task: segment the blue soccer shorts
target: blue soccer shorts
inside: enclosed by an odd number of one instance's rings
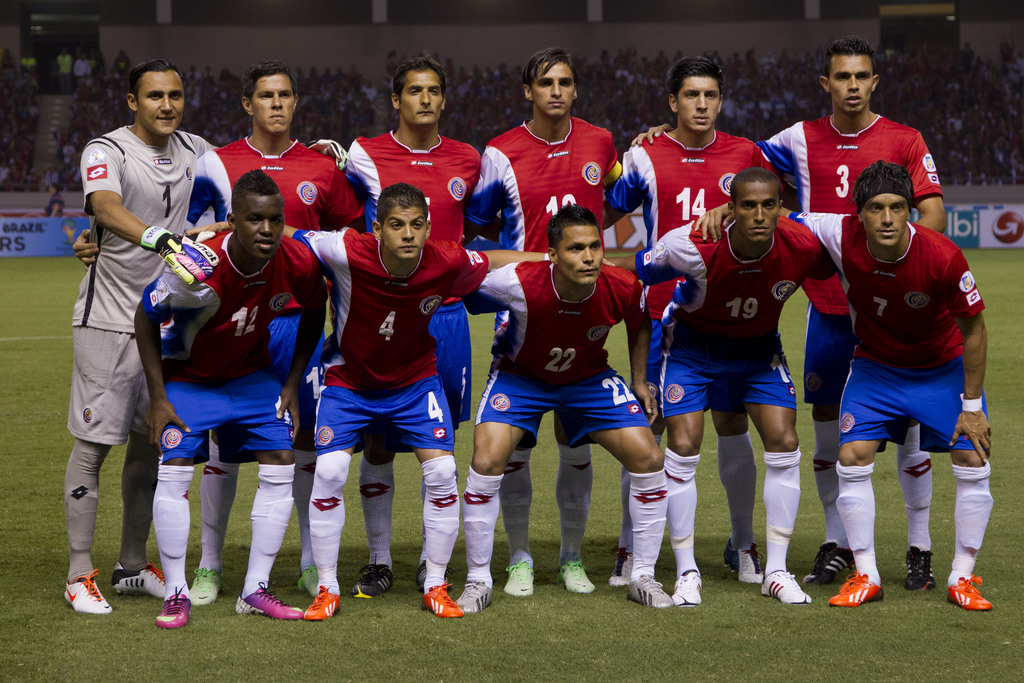
[[[441,306],[432,317],[429,324],[429,332],[436,342],[437,370],[450,411],[454,421],[454,429],[458,428],[460,422],[468,421],[471,416],[471,406],[468,398],[472,392],[471,384],[472,370],[472,351],[467,314],[464,305],[460,302]]]
[[[287,380],[292,361],[301,312],[277,316],[270,324],[271,339],[269,349],[275,371],[279,380],[283,385]],[[303,375],[299,390],[300,416],[300,429],[313,429],[316,421],[316,406],[322,386],[323,375],[321,367],[321,358],[325,336],[321,333],[317,346]]]
[[[805,344],[804,377],[804,402],[809,404],[828,405],[839,405],[855,348],[859,342],[853,331],[850,315],[837,315],[821,313],[813,305],[808,304]]]
[[[574,447],[589,442],[588,434],[595,431],[633,427],[649,427],[646,415],[625,381],[612,370],[608,370],[581,382],[564,385],[552,385],[534,379],[492,369],[478,409],[476,423],[495,422],[513,425],[527,431],[518,448],[530,448],[536,445],[536,434],[544,414],[553,410],[560,416],[570,445]]]
[[[652,319],[652,330],[647,365],[647,381],[649,390],[657,402],[659,413],[661,412],[662,395],[660,385],[663,361],[662,339],[663,339],[662,325],[661,321]]]
[[[947,452],[958,419],[962,411],[961,394],[964,382],[962,357],[935,368],[895,368],[863,358],[854,358],[841,403],[840,444],[861,441],[888,440],[902,445],[911,420],[917,420],[921,426],[921,449],[930,452]],[[952,450],[974,450],[970,440],[960,435]],[[987,414],[987,403],[983,394],[983,411]]]
[[[254,451],[292,450],[293,433],[290,417],[286,415],[280,419],[276,417],[281,387],[274,371],[268,368],[216,385],[187,382],[170,382],[166,384],[166,395],[178,415],[192,431],[186,432],[173,425],[166,426],[161,435],[161,448],[163,461],[178,458],[192,458],[197,462],[208,461],[207,431],[216,428],[221,449],[221,460],[228,462],[252,462]]]
[[[363,433],[384,434],[389,443],[401,442],[412,448],[454,450],[454,432],[451,417],[439,378],[435,375],[404,387],[383,390],[359,391],[337,386],[325,386],[322,392],[317,415],[316,444],[318,454],[352,448],[361,443]]]

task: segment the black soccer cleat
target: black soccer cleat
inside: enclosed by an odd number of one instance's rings
[[[362,575],[360,579],[350,592],[351,597],[366,598],[379,597],[389,590],[393,583],[393,574],[389,566],[384,564],[368,564],[360,570]]]
[[[834,542],[829,542],[821,545],[817,554],[813,568],[810,573],[803,578],[803,584],[828,584],[832,583],[837,574],[854,563],[852,551],[847,548],[841,548]]]
[[[906,553],[907,573],[905,585],[906,590],[920,591],[929,590],[935,587],[935,580],[931,570],[932,551],[928,550],[922,550],[915,546],[911,546]]]
[[[422,561],[419,565],[416,576],[416,587],[418,592],[423,593],[424,591],[427,571],[426,562]],[[444,578],[445,578],[445,582],[448,582],[452,573],[452,569],[450,565],[446,567]]]

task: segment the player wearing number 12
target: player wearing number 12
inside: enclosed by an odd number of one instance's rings
[[[677,578],[673,599],[680,606],[700,605],[702,583],[693,552],[696,494],[695,471],[700,458],[705,409],[730,411],[741,403],[756,426],[765,447],[764,500],[767,520],[766,555],[761,593],[791,605],[811,602],[786,568],[786,557],[800,499],[799,464],[801,455],[796,432],[795,391],[786,366],[777,327],[783,305],[807,277],[824,278],[835,272],[825,251],[809,231],[780,216],[779,180],[765,168],[753,167],[740,171],[732,181],[730,207],[736,218],[717,243],[700,239],[698,230],[677,229],[635,257],[612,260],[635,270],[647,285],[683,277],[663,318],[665,360],[662,372],[662,402],[668,433],[665,467],[669,485],[668,524],[677,560]]]

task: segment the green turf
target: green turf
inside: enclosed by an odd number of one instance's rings
[[[983,594],[996,605],[991,613],[966,613],[947,603],[942,590],[952,554],[953,483],[947,456],[936,456],[931,530],[939,590],[915,595],[902,590],[905,519],[891,452],[879,458],[874,480],[878,508],[877,547],[886,600],[854,610],[829,609],[827,601],[837,587],[809,587],[813,605],[790,607],[760,596],[758,587],[738,584],[720,564],[729,527],[723,492],[717,480],[713,438],[706,438],[700,468],[696,552],[704,578],[703,605],[695,609],[651,610],[625,601],[625,589],[606,586],[619,529],[619,466],[595,447],[595,484],[583,559],[598,590],[590,596],[569,595],[555,583],[559,527],[552,493],[556,459],[548,424],[531,463],[535,488],[532,536],[538,590],[532,598],[514,599],[501,592],[508,551],[499,523],[493,567],[497,588],[492,608],[460,620],[437,620],[421,610],[413,583],[420,543],[419,470],[411,456],[398,459],[394,527],[395,587],[380,600],[343,599],[338,616],[324,623],[281,623],[233,614],[234,596],[240,588],[248,551],[248,512],[256,482],[255,467],[244,468],[227,542],[224,592],[216,605],[195,608],[189,627],[168,633],[153,626],[160,602],[150,598],[123,598],[105,590],[115,613],[97,618],[73,613],[61,596],[67,563],[62,504],[63,471],[72,442],[65,428],[71,359],[70,316],[82,270],[72,259],[5,259],[0,262],[0,284],[5,298],[0,319],[0,387],[6,419],[0,423],[0,453],[6,466],[0,484],[0,677],[6,680],[275,679],[315,678],[431,680],[737,678],[808,680],[1010,680],[1020,675],[1022,565],[1016,519],[1024,468],[1016,450],[1022,443],[1022,326],[1015,314],[1022,254],[1010,250],[967,253],[986,302],[990,344],[987,388],[994,434],[992,491],[996,502],[977,570],[984,578]],[[799,410],[798,426],[804,449],[802,505],[789,556],[793,573],[805,574],[821,540],[823,524],[810,463],[813,439],[808,409]],[[120,526],[119,475],[124,448],[113,450],[103,471],[94,558],[104,590],[116,557]],[[343,585],[354,582],[367,557],[358,494],[350,482],[339,569]],[[310,600],[296,588],[299,543],[293,521],[273,575],[279,597],[303,607]],[[782,330],[793,374],[800,376],[804,300],[799,293],[785,313]],[[490,322],[471,319],[475,347],[474,390],[478,396],[487,367]],[[192,488],[193,526],[187,566],[190,574],[199,558],[198,475]],[[459,431],[457,452],[463,482],[470,456],[469,425]],[[624,333],[618,328],[610,341],[614,366],[626,370]],[[674,572],[671,551],[666,542],[657,577],[671,587]],[[453,558],[457,594],[466,570],[461,537]],[[754,529],[763,543],[764,512],[758,502]],[[158,557],[151,537],[150,556]]]

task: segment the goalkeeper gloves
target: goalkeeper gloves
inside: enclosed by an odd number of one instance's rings
[[[187,238],[178,236],[163,228],[156,226],[151,226],[144,232],[140,244],[144,249],[158,253],[174,272],[187,284],[203,281],[211,275],[219,260],[215,252],[204,245],[193,242]]]
[[[339,171],[344,171],[347,163],[347,153],[340,143],[330,139],[320,139],[306,144],[307,147],[334,160]]]

